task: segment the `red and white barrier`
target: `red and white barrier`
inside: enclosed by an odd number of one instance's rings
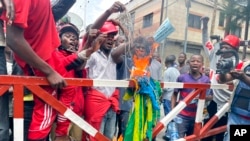
[[[43,100],[47,102],[51,106],[55,109],[73,122],[77,125],[83,130],[87,133],[92,136],[99,141],[108,141],[108,139],[99,132],[71,110],[66,107],[58,101],[52,96],[37,85],[48,85],[47,79],[43,78],[36,77],[14,76],[0,76],[0,85],[2,85],[0,88],[0,97],[9,87],[9,85],[14,85],[14,125],[15,123],[14,130],[15,134],[14,136],[14,140],[23,141],[23,110],[19,110],[23,108],[23,94],[17,92],[23,91],[23,87],[26,87]],[[208,84],[186,83],[181,83],[165,82],[161,83],[161,88],[199,88],[191,93],[182,101],[180,101],[178,105],[166,116],[158,123],[154,129],[153,134],[153,138],[175,117],[179,112],[185,108],[187,104],[191,102],[198,94],[206,89],[228,89],[231,87],[228,85],[221,85],[223,84],[216,85]],[[81,86],[94,86],[117,87],[135,87],[134,81],[118,80],[102,80],[80,79],[71,79],[66,79],[68,85]],[[204,94],[202,97],[200,94],[198,105],[198,109],[199,113],[203,110],[204,104]],[[196,118],[196,123],[200,124],[202,117],[198,114]],[[215,116],[221,117],[221,114],[226,113],[223,111]],[[224,110],[228,110],[228,108],[224,108]],[[193,134],[192,137],[196,137]],[[185,140],[184,138],[179,140]]]

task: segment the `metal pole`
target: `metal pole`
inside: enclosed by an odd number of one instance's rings
[[[248,35],[249,25],[250,15],[249,17],[250,12],[249,7],[250,9],[250,0],[247,1],[247,5],[246,10],[247,8],[246,18],[245,31],[244,40],[248,40]],[[244,46],[243,49],[242,60],[246,59],[247,46]]]
[[[186,17],[186,21],[185,34],[184,47],[184,48],[183,52],[186,53],[187,45],[187,40],[188,30],[188,26],[189,12],[189,8],[191,7],[191,3],[190,0],[186,0],[186,5],[187,11],[186,15],[187,13]]]

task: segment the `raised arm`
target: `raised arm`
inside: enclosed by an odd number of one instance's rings
[[[77,0],[60,0],[52,6],[52,10],[54,18],[54,19],[56,22],[63,17],[74,4],[76,1]]]
[[[91,28],[96,29],[100,29],[104,23],[112,13],[121,12],[125,10],[126,9],[125,7],[121,2],[117,1],[113,4],[113,5],[102,14],[94,23]]]

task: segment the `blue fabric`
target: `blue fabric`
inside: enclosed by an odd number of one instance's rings
[[[196,120],[192,120],[188,119],[178,116],[179,120],[181,120],[181,122],[177,123],[179,122],[174,122],[176,123],[179,134],[180,139],[181,138],[185,137],[185,135],[188,136],[193,134],[194,127],[195,121]]]
[[[224,141],[230,141],[230,125],[250,125],[250,120],[244,118],[239,115],[232,112],[228,114],[228,118],[227,129],[227,133],[225,134]]]
[[[156,98],[156,94],[154,90],[156,89],[156,86],[153,79],[151,78],[145,77],[141,77],[139,78],[138,79],[139,88],[138,92],[139,94],[143,94],[148,95],[152,102],[152,105],[153,109],[158,110],[160,110],[160,108]]]
[[[163,104],[164,114],[167,115],[171,110],[171,101],[169,100],[163,99]]]
[[[114,136],[116,125],[116,114],[112,109],[111,107],[107,112],[105,116],[103,118],[100,129],[100,132],[104,135],[111,140],[112,140],[112,139]]]

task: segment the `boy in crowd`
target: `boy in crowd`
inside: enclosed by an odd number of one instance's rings
[[[192,134],[193,133],[195,120],[197,106],[197,102],[195,101],[187,105],[177,116],[177,118],[176,123],[179,134],[179,137],[182,138],[186,135],[187,136]],[[210,83],[209,77],[208,77],[200,72],[201,67],[202,69],[204,58],[203,60],[203,56],[199,55],[192,55],[190,58],[190,72],[185,74],[180,75],[177,79],[177,82],[186,83]],[[171,105],[172,109],[175,107],[178,93],[180,92],[180,100],[182,100],[195,89],[187,88],[181,88],[179,89],[175,89],[171,101]]]

